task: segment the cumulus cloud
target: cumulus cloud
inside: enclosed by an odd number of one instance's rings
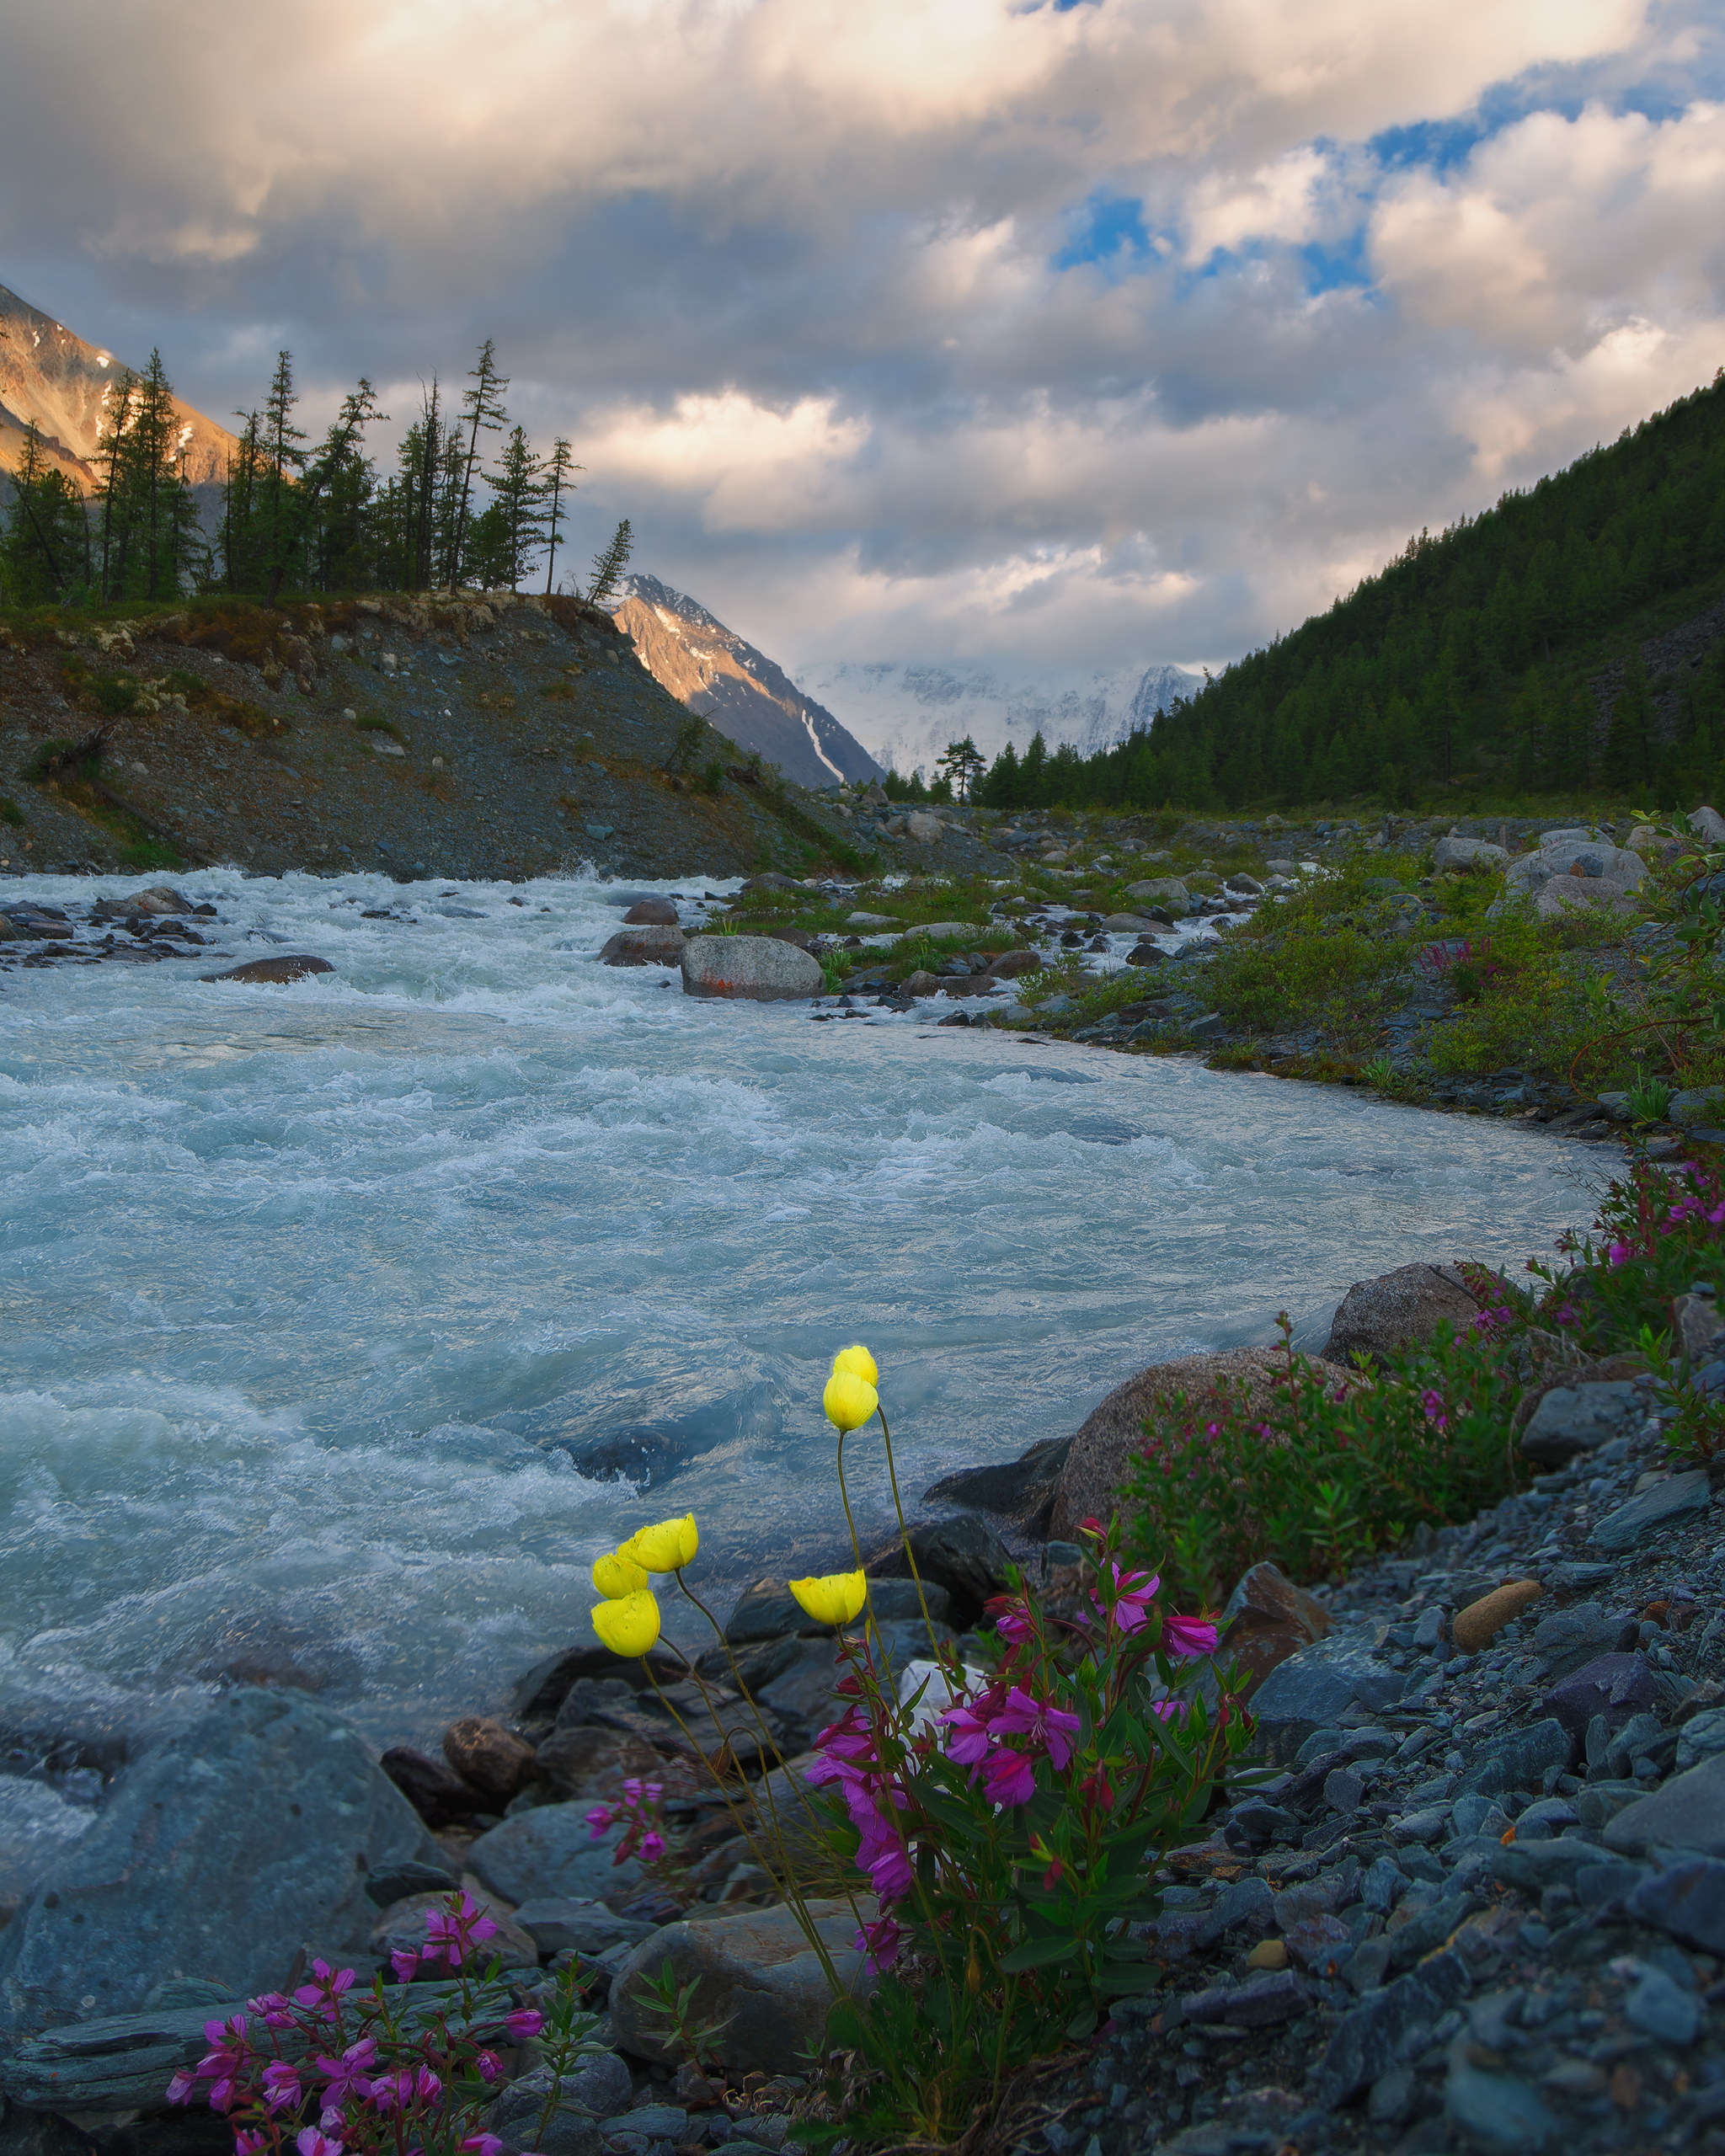
[[[218,416],[257,401],[278,343],[295,350],[314,419],[363,371],[406,418],[430,370],[459,379],[480,336],[497,338],[516,415],[541,439],[567,433],[585,466],[577,544],[629,514],[644,566],[689,589],[789,665],[830,656],[1215,663],[1322,606],[1418,528],[1478,506],[1708,377],[1725,352],[1725,244],[1719,230],[1725,50],[1708,0],[1407,0],[1392,8],[1327,0],[1099,0],[1069,8],[1015,0],[285,0],[267,13],[207,0],[71,0],[13,21],[0,94],[2,278],[90,336],[134,354],[159,343],[183,395]]]

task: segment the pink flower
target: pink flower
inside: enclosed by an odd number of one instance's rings
[[[505,2144],[499,2137],[485,2132],[480,2132],[466,2137],[460,2145],[462,2152],[473,2152],[473,2156],[501,2156]]]
[[[397,1979],[403,1983],[410,1983],[414,1979],[419,1967],[420,1957],[416,1949],[393,1950],[390,1956],[391,1965]]]
[[[319,2057],[315,2065],[328,2083],[321,2100],[327,2111],[355,2099],[364,2100],[372,2093],[370,2070],[376,2063],[376,2040],[366,2037],[348,2048],[339,2060]]]
[[[1632,1254],[1630,1246],[1623,1241],[1611,1243],[1608,1250],[1608,1259],[1612,1267],[1620,1267],[1627,1261]]]
[[[613,1823],[613,1807],[601,1804],[590,1809],[584,1817],[590,1830],[590,1838],[595,1841],[601,1838]]]
[[[515,2041],[519,2042],[537,2036],[544,2026],[544,2017],[541,2012],[533,2008],[516,2008],[505,2017],[505,2027]]]
[[[173,2074],[168,2085],[166,2093],[168,2102],[173,2105],[183,2105],[188,2102],[191,2093],[196,2085],[196,2077],[184,2069],[179,2069]]]
[[[295,1999],[302,2006],[323,2008],[322,2018],[335,2019],[335,2003],[355,1983],[355,1972],[350,1969],[334,1972],[328,1963],[320,1959],[314,1959],[312,1967],[315,1982],[296,1989]]]
[[[234,2146],[235,2156],[259,2156],[259,2153],[265,2150],[270,2145],[264,2132],[243,2128],[235,2130]]]
[[[947,1747],[948,1756],[957,1764],[976,1766],[985,1759],[992,1745],[989,1722],[977,1707],[959,1705],[943,1710],[939,1718],[948,1725],[950,1732]]]
[[[458,1908],[430,1910],[426,1916],[428,1943],[424,1951],[425,1959],[444,1959],[451,1969],[461,1967],[467,1951],[478,1942],[496,1935],[497,1924],[482,1912],[468,1894],[462,1893]]]
[[[904,1935],[896,1920],[889,1916],[880,1916],[872,1923],[863,1924],[856,1934],[853,1944],[878,1972],[891,1966],[900,1950]]]
[[[990,1801],[1006,1807],[1028,1802],[1034,1792],[1033,1764],[1028,1756],[1001,1748],[996,1750],[983,1774],[983,1790]]]
[[[653,1863],[664,1855],[666,1845],[661,1834],[655,1829],[649,1829],[642,1838],[638,1854],[642,1863]]]
[[[1215,1653],[1217,1640],[1216,1625],[1204,1619],[1176,1614],[1166,1619],[1161,1643],[1164,1652],[1177,1658],[1191,1658]]]
[[[1124,1633],[1130,1634],[1141,1628],[1146,1620],[1148,1606],[1160,1589],[1160,1577],[1140,1572],[1124,1575],[1117,1562],[1112,1566],[1117,1598],[1111,1618]],[[1100,1613],[1103,1608],[1100,1598],[1092,1594],[1092,1599]]]
[[[1047,1753],[1055,1768],[1065,1769],[1073,1755],[1073,1738],[1081,1725],[1077,1716],[1056,1708],[1051,1702],[1039,1702],[1021,1687],[1015,1687],[1007,1695],[993,1724],[996,1732],[1026,1736]]]
[[[267,2108],[272,2111],[285,2108],[298,2109],[303,2100],[303,2093],[296,2067],[286,2062],[275,2061],[264,2068],[263,2078]]]
[[[482,2050],[477,2055],[474,2064],[481,2078],[488,2085],[494,2083],[502,2077],[503,2070],[501,2061],[494,2052]]]
[[[248,2009],[262,2016],[265,2025],[273,2029],[281,2029],[295,2025],[291,2003],[282,1993],[272,1993],[247,2001]]]
[[[300,2156],[342,2156],[343,2144],[340,2140],[328,2137],[317,2127],[307,2127],[296,2137],[296,2146]]]
[[[1027,1604],[1023,1598],[1003,1596],[993,1598],[985,1607],[996,1615],[996,1632],[1012,1646],[1023,1646],[1034,1637],[1034,1628]]]

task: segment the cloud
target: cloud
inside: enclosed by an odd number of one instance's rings
[[[68,0],[13,21],[0,90],[0,276],[90,337],[134,355],[159,343],[182,394],[217,417],[259,399],[277,344],[293,349],[313,425],[360,371],[387,384],[400,424],[433,369],[456,388],[481,336],[497,338],[515,415],[542,441],[566,433],[585,466],[574,552],[630,515],[642,565],[695,593],[788,665],[825,656],[1214,663],[1290,626],[1403,542],[1569,457],[1711,374],[1725,351],[1725,257],[1718,225],[1725,44],[1709,0],[1403,0],[1392,8],[1327,0],[1106,0],[1069,9],[1011,0],[285,0],[267,12],[207,0]]]

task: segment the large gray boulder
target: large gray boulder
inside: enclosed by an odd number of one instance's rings
[[[1450,834],[1438,841],[1434,855],[1436,870],[1495,869],[1505,866],[1509,858],[1506,849],[1494,843]]]
[[[1374,1359],[1397,1348],[1429,1341],[1440,1321],[1447,1321],[1457,1332],[1477,1315],[1478,1306],[1455,1268],[1416,1262],[1351,1287],[1337,1310],[1322,1358],[1347,1366],[1361,1353]]]
[[[819,1959],[788,1906],[782,1905],[699,1922],[665,1925],[636,1949],[613,1981],[609,2009],[620,2048],[649,2062],[670,2062],[679,2055],[679,2041],[647,1988],[669,1960],[676,1987],[697,1986],[687,2011],[690,2022],[719,2025],[713,2043],[714,2056],[734,2076],[757,2069],[770,2075],[803,2072],[804,2055],[821,2041],[832,1994]],[[864,1996],[873,1981],[853,1942],[857,1920],[846,1902],[814,1901],[806,1907],[841,1983],[848,1992]]]
[[[680,965],[686,947],[686,937],[677,926],[640,925],[626,926],[609,938],[600,953],[601,962],[609,966]]]
[[[625,1898],[638,1889],[643,1873],[633,1858],[615,1865],[612,1854],[623,1830],[615,1826],[596,1840],[586,1821],[587,1802],[566,1802],[534,1807],[509,1818],[474,1841],[467,1851],[467,1864],[482,1884],[515,1906],[538,1900],[601,1900]]]
[[[1602,879],[1624,891],[1638,890],[1647,874],[1647,864],[1638,853],[1606,841],[1562,833],[1547,835],[1538,849],[1512,862],[1504,873],[1505,890],[1537,895],[1555,878],[1573,878],[1579,880]]]
[[[810,954],[772,937],[734,936],[692,937],[681,958],[683,993],[702,998],[764,1001],[808,999],[822,994],[825,979],[819,963]]]
[[[209,1978],[239,1998],[280,1985],[300,1946],[334,1962],[364,1958],[377,1910],[364,1892],[370,1870],[440,1854],[410,1806],[382,1773],[360,1732],[325,1706],[296,1691],[239,1689],[126,1770],[94,1826],[42,1880],[0,1936],[0,2029],[19,2033],[90,2015],[136,2013],[158,1981],[173,1972]]]

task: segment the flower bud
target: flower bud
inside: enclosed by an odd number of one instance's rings
[[[590,1577],[595,1590],[606,1599],[619,1599],[649,1587],[649,1575],[645,1567],[620,1550],[601,1556],[593,1566]]]
[[[876,1412],[879,1399],[873,1385],[851,1370],[837,1370],[830,1379],[823,1393],[823,1406],[827,1417],[841,1433],[852,1431],[865,1424]]]
[[[818,1622],[836,1625],[846,1625],[854,1620],[863,1606],[867,1593],[865,1574],[860,1570],[849,1573],[808,1577],[788,1582],[789,1589],[803,1610]]]
[[[594,1629],[603,1643],[617,1654],[628,1657],[644,1656],[660,1637],[660,1620],[657,1601],[650,1591],[640,1590],[618,1598],[604,1600],[593,1607],[591,1616]]]
[[[617,1556],[632,1561],[649,1572],[665,1573],[678,1571],[692,1561],[698,1549],[698,1532],[692,1512],[680,1519],[668,1519],[642,1529],[618,1548]]]
[[[858,1343],[842,1349],[834,1357],[832,1373],[847,1372],[860,1378],[868,1385],[879,1387],[879,1372],[874,1358],[865,1347]]]

